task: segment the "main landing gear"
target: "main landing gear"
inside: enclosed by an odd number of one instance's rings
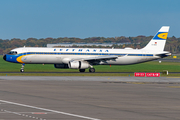
[[[96,72],[95,71],[95,67],[94,69],[93,66],[90,66],[89,72],[92,73]]]
[[[20,72],[24,72],[24,68],[25,64],[22,64],[22,69],[21,67]]]
[[[89,71],[90,73],[94,73],[95,72],[95,68],[92,67],[94,66],[90,66]],[[85,72],[85,69],[79,69],[79,72]]]
[[[94,68],[90,68],[89,71],[89,72],[94,73],[95,71],[95,69]]]

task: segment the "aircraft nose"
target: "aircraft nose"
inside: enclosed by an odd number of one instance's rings
[[[6,55],[4,55],[3,58],[6,62]]]

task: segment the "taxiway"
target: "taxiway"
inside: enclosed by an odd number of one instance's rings
[[[0,120],[121,120],[146,120],[144,119],[153,120],[175,120],[180,119],[179,115],[180,113],[180,78],[162,77],[157,78],[113,77],[70,77],[56,76],[58,77],[46,76],[0,76]]]

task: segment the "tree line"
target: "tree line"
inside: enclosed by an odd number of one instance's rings
[[[0,39],[0,54],[4,54],[8,52],[12,49],[25,46],[28,47],[45,47],[48,45],[46,44],[64,43],[114,43],[113,45],[114,46],[107,46],[110,48],[112,47],[117,48],[121,48],[130,47],[135,49],[137,48],[139,49],[144,47],[153,37],[154,36],[144,36],[130,37],[126,37],[122,36],[120,37],[113,37],[109,38],[99,37],[93,37],[81,39],[82,38],[66,38],[68,37],[60,38],[49,38],[35,39],[37,38],[20,39],[14,38],[10,40],[8,39],[6,40]],[[180,53],[180,38],[176,38],[175,36],[171,36],[173,37],[168,37],[167,40],[165,48],[166,51],[170,51],[172,53]],[[104,46],[82,46],[85,47],[98,47],[102,48]],[[131,43],[129,44],[119,45],[115,44],[116,43]],[[75,45],[74,45],[73,47],[79,47]],[[62,47],[64,46],[60,46],[58,47]]]

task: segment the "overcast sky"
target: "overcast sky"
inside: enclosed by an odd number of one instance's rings
[[[135,37],[139,35],[143,35],[147,36],[154,35],[159,30],[161,26],[170,26],[169,37],[175,36],[176,37],[180,37],[180,0],[0,0],[0,39],[10,39],[15,38],[26,39],[31,37],[36,38],[45,38],[50,37],[54,38],[63,37],[76,37],[80,38],[97,37],[116,37],[123,36],[130,37]]]

